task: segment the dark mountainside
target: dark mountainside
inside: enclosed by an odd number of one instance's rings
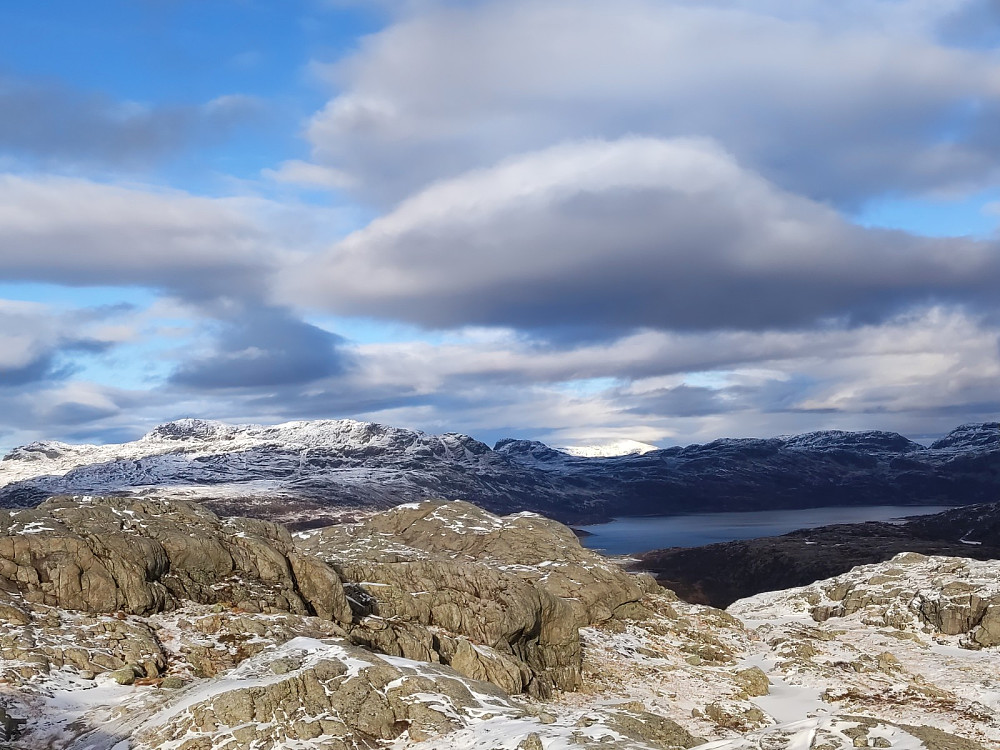
[[[859,565],[883,562],[902,552],[972,558],[981,560],[1000,559],[1000,502],[955,509],[932,515],[918,517],[901,524],[874,522],[838,525],[797,531],[781,536],[723,543],[693,548],[677,548],[652,551],[639,555],[636,568],[652,572],[661,584],[672,589],[685,600],[724,608],[736,600],[764,592],[800,586],[842,574]]]
[[[73,446],[57,443],[37,443],[11,451],[0,464],[0,507],[31,506],[52,495],[128,493],[176,490],[223,513],[257,516],[298,524],[328,524],[355,508],[377,509],[429,497],[465,499],[497,513],[533,510],[568,523],[595,522],[622,515],[667,515],[672,513],[893,504],[906,505],[958,505],[996,501],[1000,496],[1000,422],[962,426],[927,448],[895,433],[832,431],[769,439],[729,439],[614,458],[579,458],[528,440],[502,440],[493,448],[462,434],[435,435],[350,420],[290,423],[273,427],[235,426],[197,420],[183,420],[159,427],[140,440],[118,446]]]
[[[810,507],[895,504],[912,505],[984,503],[1000,499],[1000,423],[961,426],[928,448],[895,433],[827,431],[773,439],[724,439],[705,444],[659,450],[642,455],[603,459],[572,459],[537,443],[514,441],[498,444],[498,450],[550,473],[556,473],[585,482],[598,480],[614,491],[614,498],[603,505],[616,515],[664,515],[675,512],[740,511]]]

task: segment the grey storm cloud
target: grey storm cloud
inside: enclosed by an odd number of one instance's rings
[[[804,411],[799,405],[817,386],[815,379],[800,377],[793,378],[768,378],[751,385],[739,384],[714,388],[682,384],[672,387],[656,389],[639,394],[631,393],[628,388],[618,390],[615,396],[627,411],[637,415],[656,415],[669,418],[673,417],[686,418],[749,412],[762,413],[795,412]]]
[[[67,402],[54,405],[48,412],[49,420],[53,423],[65,426],[89,424],[98,420],[114,416],[118,414],[120,410],[117,406],[98,406],[73,402]]]
[[[0,388],[29,385],[40,382],[67,378],[74,374],[77,369],[65,359],[81,353],[98,353],[106,351],[110,348],[110,344],[104,342],[84,341],[58,341],[51,349],[40,352],[28,363],[13,367],[0,367]]]
[[[411,321],[429,327],[447,328],[465,325],[503,326],[543,332],[550,327],[575,327],[591,336],[595,326],[618,331],[640,328],[685,330],[797,328],[828,319],[857,323],[880,320],[912,306],[941,302],[995,306],[1000,280],[1000,252],[995,244],[962,239],[931,239],[851,224],[826,205],[788,193],[742,167],[717,145],[702,140],[629,138],[613,142],[591,141],[564,144],[433,185],[315,259],[286,273],[282,297],[344,313]]]
[[[396,23],[363,41],[357,53],[326,69],[339,94],[311,120],[308,132],[316,159],[349,175],[363,195],[390,203],[433,181],[565,140],[593,137],[613,139],[636,133],[660,137],[708,136],[720,142],[745,164],[788,190],[852,207],[885,192],[979,186],[996,176],[1000,144],[975,135],[1000,131],[1000,63],[990,50],[962,44],[964,31],[996,26],[982,23],[995,4],[978,1],[935,3],[906,0],[833,3],[805,0],[801,3],[661,0],[495,0],[475,3],[426,3],[420,13],[403,13]]]
[[[0,367],[0,387],[20,386],[50,379],[59,372],[55,364],[56,357],[53,352],[45,352],[26,364],[15,367]]]
[[[83,354],[99,354],[113,347],[113,342],[97,339],[89,335],[79,324],[82,320],[103,314],[84,311],[69,315],[60,315],[41,305],[0,300],[0,388],[12,389],[66,378],[74,373],[73,358]]]
[[[102,93],[78,91],[54,82],[23,80],[0,74],[0,109],[4,114],[0,121],[0,151],[47,160],[94,162],[122,166],[136,166],[146,164],[193,144],[219,142],[237,127],[259,119],[262,105],[253,98],[239,95],[223,96],[202,105],[160,105],[149,107],[134,103],[118,101]]]
[[[373,414],[406,408],[440,408],[446,396],[442,394],[416,393],[405,385],[390,387],[338,379],[327,383],[322,387],[305,390],[293,386],[282,389],[270,389],[266,392],[253,394],[241,403],[245,411],[256,414],[281,415],[280,419],[299,419],[308,420]]]
[[[261,294],[265,274],[276,263],[273,239],[253,216],[261,207],[242,199],[214,199],[194,197],[184,193],[129,186],[111,185],[81,179],[45,176],[33,177],[0,174],[0,278],[9,281],[35,281],[77,286],[144,286],[163,289],[182,297],[201,299],[219,296],[244,297]]]
[[[342,373],[348,365],[349,357],[340,349],[341,337],[292,317],[287,311],[269,308],[243,310],[224,323],[212,353],[182,364],[169,380],[174,385],[197,389],[256,388],[303,384]]]

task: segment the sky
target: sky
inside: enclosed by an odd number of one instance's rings
[[[267,424],[300,419],[355,418],[433,432],[462,432],[488,442],[518,436],[564,447],[628,438],[662,446],[827,429],[885,429],[926,440],[964,423],[1000,419],[1000,4],[993,0],[127,0],[37,0],[0,9],[0,450],[38,439],[102,443],[136,439],[160,422],[185,417]]]

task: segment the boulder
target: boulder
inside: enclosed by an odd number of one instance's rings
[[[748,696],[752,697],[767,696],[770,692],[770,681],[766,674],[758,667],[752,667],[737,672],[734,678],[735,682]]]

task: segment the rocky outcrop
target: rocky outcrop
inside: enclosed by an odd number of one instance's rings
[[[683,750],[703,743],[676,722],[645,710],[641,704],[608,707],[559,726],[552,717],[512,701],[492,684],[461,677],[448,667],[377,655],[342,641],[298,638],[249,659],[221,680],[210,682],[180,702],[156,712],[132,735],[135,750],[153,750],[184,742],[180,747],[238,750],[290,747],[354,750],[395,740],[425,748],[478,747],[493,733],[502,747],[535,750],[556,746],[596,750],[613,744],[632,750]],[[480,742],[461,739],[461,734],[479,724]]]
[[[221,519],[199,505],[178,501],[111,498],[55,498],[34,509],[0,513],[0,584],[30,602],[95,613],[151,614],[173,608],[183,601],[203,603],[227,602],[248,611],[312,614],[349,624],[352,615],[337,574],[319,560],[302,558],[295,553],[289,531],[271,522],[245,519]]]
[[[1000,744],[1000,711],[991,691],[1000,662],[1000,650],[985,637],[978,598],[989,601],[1000,595],[999,563],[905,553],[886,563],[858,567],[846,574],[792,590],[766,593],[734,603],[727,612],[754,625],[754,636],[763,646],[768,658],[754,660],[786,697],[797,694],[805,706],[820,706],[802,723],[769,729],[719,746],[728,750],[747,747],[784,747],[798,741],[803,748],[918,747],[939,750],[983,750]],[[756,701],[767,711],[769,697]]]
[[[652,583],[647,577],[627,575],[600,555],[581,546],[573,532],[562,524],[532,513],[521,513],[506,517],[497,517],[470,503],[433,500],[398,507],[388,512],[376,515],[360,525],[332,527],[306,541],[307,548],[343,548],[346,560],[379,558],[379,562],[399,562],[417,559],[454,560],[481,564],[533,583],[539,588],[567,601],[579,627],[610,619],[618,607],[639,600]]]
[[[412,658],[438,660],[473,678],[489,680],[509,691],[544,696],[556,689],[573,690],[579,685],[580,644],[578,628],[613,618],[617,610],[641,599],[650,580],[629,575],[584,548],[565,526],[529,513],[500,518],[464,502],[428,501],[401,506],[359,524],[332,527],[300,535],[302,551],[319,555],[337,569],[345,581],[359,619],[351,635],[384,652]],[[433,637],[421,637],[412,629],[391,624],[400,620],[432,629]]]
[[[905,630],[914,630],[947,636],[961,636],[957,645],[972,649],[1000,646],[1000,583],[996,576],[996,564],[963,558],[931,557],[915,553],[903,553],[893,558],[888,564],[861,566],[843,575],[794,590],[750,599],[738,603],[731,609],[739,614],[767,602],[774,606],[781,602],[799,611],[807,611],[814,621],[819,622],[856,615],[863,623]]]
[[[297,548],[287,530],[275,524],[253,519],[220,519],[205,508],[187,502],[114,497],[51,499],[36,509],[7,512],[0,521],[0,582],[24,602],[98,614],[148,615],[172,610],[186,602],[225,605],[247,613],[312,615],[340,624],[344,637],[383,654],[449,665],[468,677],[491,682],[507,692],[547,696],[555,690],[574,690],[580,683],[580,627],[612,618],[617,610],[639,601],[650,581],[623,572],[580,546],[573,533],[559,524],[530,514],[502,519],[466,503],[427,502],[398,508],[359,524],[332,527],[306,536]],[[213,664],[214,655],[192,656],[203,676],[238,663]],[[164,665],[148,654],[141,676],[156,676]],[[0,607],[0,617],[27,617],[13,602]],[[141,660],[108,661],[107,669]],[[87,671],[102,671],[100,665],[85,664]]]
[[[111,617],[66,612],[25,602],[15,595],[0,594],[3,599],[4,621],[0,637],[0,684],[21,686],[55,672],[67,669],[92,676],[126,668],[136,677],[159,677],[167,668],[168,658],[152,628],[145,623]]]
[[[473,677],[493,678],[508,691],[547,695],[555,688],[573,690],[578,685],[579,639],[572,609],[562,600],[522,580],[481,564],[434,560],[388,564],[361,562],[347,563],[340,569],[347,581],[356,581],[369,598],[366,609],[361,612],[363,626],[373,619],[416,623],[437,631],[431,641],[432,654]],[[389,652],[412,656],[408,651],[409,638],[398,638]],[[511,670],[511,660],[525,664],[528,669]],[[462,655],[474,658],[458,660]]]
[[[171,742],[204,738],[204,747],[250,748],[274,748],[322,739],[324,749],[352,750],[360,745],[395,739],[404,733],[416,742],[463,728],[466,718],[477,712],[504,713],[512,717],[521,714],[500,690],[486,683],[469,683],[443,667],[380,657],[346,642],[297,638],[245,661],[221,681],[210,683],[183,702],[155,714],[136,734],[135,749],[160,748]]]
[[[0,588],[0,702],[10,719],[28,719],[10,750],[100,750],[127,745],[138,750],[308,750],[391,747],[401,750],[467,750],[471,748],[664,750],[768,748],[984,750],[1000,744],[1000,709],[994,697],[1000,650],[991,644],[998,564],[909,556],[805,588],[737,603],[730,613],[681,601],[669,591],[649,587],[649,578],[629,576],[580,546],[567,529],[529,514],[499,518],[464,503],[429,502],[405,506],[363,522],[289,537],[268,523],[226,522],[181,506],[117,504],[119,500],[84,502],[78,517],[58,505],[45,517],[12,516],[7,528],[13,538],[52,535],[60,555],[82,542],[118,587],[137,562],[109,518],[148,526],[134,535],[151,542],[164,604],[154,613],[98,612],[56,607],[57,594],[16,575]],[[217,589],[254,591],[253,611],[227,599],[201,604],[183,597]],[[337,587],[350,609],[350,622],[311,615],[337,611]],[[197,554],[229,554],[233,570],[213,560],[198,575]],[[272,605],[291,591],[308,611],[281,611]],[[580,689],[538,701],[563,684]],[[51,571],[30,555],[19,566]]]
[[[861,612],[866,621],[876,620],[895,628],[924,628],[949,636],[964,636],[960,644],[968,648],[1000,646],[1000,585],[995,576],[995,566],[961,558],[929,557],[914,553],[905,553],[893,558],[891,567],[859,568],[844,576],[817,585],[816,590],[823,596],[810,610],[813,618],[819,621]]]
[[[679,724],[638,704],[599,706],[555,718],[539,704],[512,700],[493,683],[470,678],[453,667],[378,654],[354,644],[335,623],[301,615],[248,613],[219,605],[190,605],[148,617],[94,615],[24,602],[15,596],[7,601],[24,623],[9,623],[2,637],[0,697],[11,709],[9,717],[29,717],[24,738],[11,749],[106,750],[125,740],[135,749],[260,750],[373,747],[390,741],[431,750],[491,746],[483,743],[501,736],[506,747],[568,747],[597,750],[613,739],[617,746],[634,750],[682,750],[702,743]],[[481,647],[475,646],[465,657],[473,659]]]

